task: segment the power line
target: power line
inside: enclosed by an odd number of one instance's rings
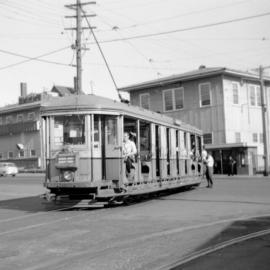
[[[70,66],[72,65],[57,62],[49,61],[40,59],[40,58],[51,55],[56,53],[67,49],[71,47],[69,46],[49,52],[35,57],[31,57],[19,54],[4,50],[0,49],[0,52],[11,55],[21,57],[28,59],[23,61],[22,61],[12,64],[6,66],[0,67],[0,70],[3,70],[12,67],[28,62],[32,61],[36,61],[48,63],[53,64],[66,66]],[[74,65],[71,66],[74,67]]]
[[[268,16],[270,15],[270,12],[265,12],[267,13],[263,13],[245,17],[239,18],[213,23],[195,26],[184,28],[167,31],[138,35],[128,37],[124,38],[113,39],[100,41],[100,43],[107,43],[121,41],[128,40],[145,38],[157,36],[172,34],[174,33],[188,31],[199,29],[208,28],[231,23],[238,22],[261,17]]]
[[[119,29],[124,30],[132,28],[139,27],[152,24],[161,22],[171,20],[182,18],[190,15],[203,13],[208,12],[210,12],[217,9],[223,8],[230,7],[248,2],[249,0],[243,0],[245,1],[240,1],[227,4],[204,9],[191,11],[190,12],[182,13],[172,16],[168,17],[164,17],[159,19],[150,20],[142,23],[136,23],[132,25],[125,27]]]
[[[111,78],[118,93],[118,96],[121,101],[123,100],[123,99],[118,89],[118,87],[115,80],[111,70],[108,63],[102,50],[100,45],[94,32],[87,17],[85,17],[86,20],[92,34],[94,38],[100,52],[104,61]],[[86,14],[84,10],[80,7],[83,13]]]

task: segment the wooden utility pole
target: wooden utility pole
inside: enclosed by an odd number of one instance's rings
[[[77,4],[76,15],[77,15],[76,22],[77,27],[76,32],[76,44],[75,42],[76,50],[77,70],[77,94],[81,94],[82,90],[82,71],[81,52],[81,12],[81,5],[80,0],[77,0]]]
[[[82,15],[82,6],[88,5],[91,4],[96,4],[96,2],[89,2],[81,3],[81,1],[80,0],[76,0],[76,4],[65,5],[65,7],[72,9],[76,9],[76,16],[65,16],[65,18],[76,18],[76,28],[65,28],[65,30],[75,30],[76,32],[76,39],[75,43],[76,44],[71,47],[76,50],[76,60],[77,74],[75,88],[76,92],[78,95],[82,93],[82,64],[81,51],[85,48],[82,48],[81,42],[81,38],[82,30],[87,29],[89,29],[89,27],[82,27],[82,18],[85,17],[93,17],[96,15]]]
[[[265,98],[265,96],[263,74],[265,67],[260,66],[259,68],[260,88],[261,96],[262,116],[263,135],[264,153],[264,176],[268,176],[269,174],[269,146],[268,144],[269,130],[267,118],[268,109],[266,105]]]

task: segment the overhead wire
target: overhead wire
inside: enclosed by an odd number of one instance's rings
[[[175,33],[188,31],[213,27],[232,23],[237,22],[253,19],[270,15],[270,12],[267,12],[255,15],[238,18],[212,23],[194,26],[183,28],[165,31],[153,33],[144,34],[131,36],[124,38],[119,38],[104,40],[98,41],[101,43],[107,43],[120,41],[127,40],[138,39],[152,37],[166,35]]]
[[[68,46],[43,54],[35,57],[31,57],[19,54],[4,50],[0,49],[0,52],[11,55],[19,57],[26,58],[27,60],[22,61],[12,64],[1,67],[0,66],[0,70],[3,70],[12,67],[28,62],[32,61],[36,61],[48,63],[53,64],[65,66],[70,66],[72,65],[57,62],[40,59],[40,58],[54,54],[58,52],[66,50],[68,48],[70,48],[70,46]],[[71,66],[74,67],[74,65]]]
[[[85,16],[85,18],[86,21],[93,36],[100,52],[104,61],[111,78],[116,90],[117,90],[119,99],[122,101],[123,99],[120,93],[119,92],[118,87],[115,80],[109,65],[104,54],[102,49],[96,36],[87,17],[88,16]],[[80,7],[80,8],[84,15],[86,15],[86,12],[85,12],[81,6]]]
[[[28,10],[23,10],[22,8],[10,5],[10,3],[0,3],[0,5],[6,6],[5,7],[6,11],[8,11],[8,14],[11,15],[12,18],[16,20],[21,19],[22,19],[25,21],[33,22],[44,25],[47,25],[51,27],[55,27],[56,23],[51,20],[53,19],[47,20],[45,19],[41,16],[39,16],[35,14]],[[4,9],[0,10],[3,11],[3,10]],[[15,14],[16,16],[13,15]],[[10,13],[12,14],[9,14]]]
[[[150,20],[142,23],[136,23],[136,24],[125,27],[121,27],[121,30],[125,30],[127,29],[134,28],[161,22],[165,21],[172,20],[195,14],[205,13],[206,12],[210,12],[214,10],[229,7],[233,7],[233,6],[249,2],[254,0],[243,0],[241,1],[228,3],[224,5],[212,7],[213,8],[209,8],[198,10],[192,11],[184,13],[181,13],[173,16],[165,17],[163,18]]]

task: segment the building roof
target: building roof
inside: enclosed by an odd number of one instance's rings
[[[91,113],[89,112],[100,114],[98,113],[109,114],[123,114],[128,115],[132,117],[137,117],[144,120],[153,121],[165,125],[177,125],[186,129],[192,132],[201,133],[201,131],[195,127],[185,123],[180,120],[175,119],[168,116],[144,109],[143,108],[120,102],[107,98],[94,95],[86,95],[73,95],[61,97],[52,98],[49,100],[42,102],[41,113],[44,115],[50,115],[70,113]]]
[[[29,103],[21,104],[14,104],[5,106],[0,108],[0,114],[4,114],[6,113],[22,111],[26,110],[30,110],[35,108],[39,108],[41,105],[41,101],[38,101]]]
[[[61,86],[54,85],[51,91],[52,92],[57,93],[60,95],[58,96],[63,96],[75,94],[76,90],[75,89],[71,87]]]
[[[240,71],[229,69],[225,67],[206,67],[202,66],[198,69],[187,72],[179,74],[148,81],[120,88],[119,87],[119,91],[129,92],[131,91],[160,86],[184,81],[188,81],[202,78],[211,77],[217,75],[223,75],[221,74],[236,76],[245,79],[247,79],[259,81],[259,75],[248,72]],[[268,77],[264,76],[264,80],[265,80],[270,82],[270,77]]]

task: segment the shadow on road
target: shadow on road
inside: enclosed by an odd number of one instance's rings
[[[32,196],[30,197],[19,198],[4,200],[0,201],[0,209],[19,210],[19,211],[32,212],[32,213],[52,210],[56,210],[61,208],[62,207],[47,202],[39,196]]]
[[[228,270],[235,269],[270,269],[268,268],[270,261],[269,253],[270,247],[270,233],[242,241],[227,245],[220,249],[216,248],[227,241],[261,231],[268,231],[270,227],[270,216],[266,216],[245,220],[241,220],[233,222],[224,230],[196,249],[192,254],[204,254],[193,257],[195,258],[185,263],[181,263],[181,259],[170,270],[189,270],[220,269],[224,269]],[[193,256],[191,253],[187,258]]]

